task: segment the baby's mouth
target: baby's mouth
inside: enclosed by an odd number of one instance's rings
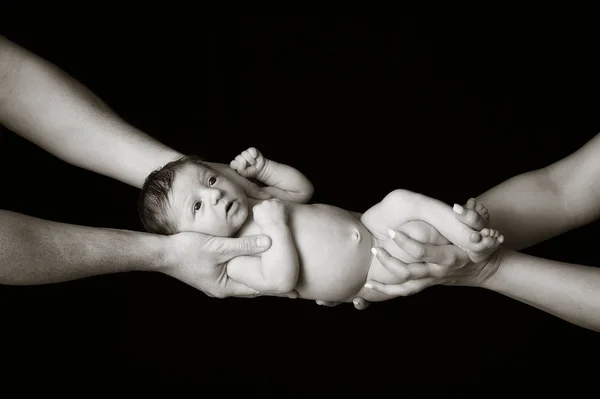
[[[232,201],[227,204],[225,209],[226,213],[227,214],[228,214],[235,201]]]

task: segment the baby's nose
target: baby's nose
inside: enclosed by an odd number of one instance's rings
[[[210,194],[211,201],[214,206],[222,196],[222,191],[218,189],[211,189]]]

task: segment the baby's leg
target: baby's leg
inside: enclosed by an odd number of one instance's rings
[[[427,223],[420,221],[412,221],[400,226],[393,227],[397,230],[418,241],[435,245],[442,245],[451,244],[437,230]],[[371,280],[390,285],[403,284],[409,276],[405,270],[400,269],[393,272],[380,263],[377,257],[373,253],[366,281]],[[382,247],[393,257],[405,263],[420,262],[402,250],[387,234],[389,228],[386,224],[378,227],[372,226],[366,226],[367,228],[386,232],[376,245]],[[388,300],[394,298],[380,292],[362,287],[360,292],[353,297],[360,297],[370,302],[376,302]]]
[[[468,238],[473,234],[478,235],[479,233],[465,225],[455,218],[452,208],[440,201],[423,195],[405,190],[395,190],[389,194],[379,203],[372,207],[363,214],[361,220],[375,235],[387,235],[387,229],[395,229],[410,221],[421,220],[429,224],[439,231],[444,237],[467,252],[473,262],[481,262],[497,249],[503,240],[503,236],[494,230],[484,229],[480,233],[483,238],[477,242]]]

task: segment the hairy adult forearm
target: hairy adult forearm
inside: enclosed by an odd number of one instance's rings
[[[8,211],[0,211],[0,284],[13,285],[31,285],[55,283],[103,274],[133,271],[158,271],[164,260],[165,240],[160,236],[131,231],[87,227],[54,222]]]

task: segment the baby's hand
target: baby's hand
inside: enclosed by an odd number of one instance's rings
[[[230,164],[231,168],[235,169],[239,174],[247,178],[254,178],[263,181],[266,179],[266,172],[268,168],[269,161],[254,147],[250,147],[237,156]]]
[[[255,221],[261,226],[271,225],[276,224],[284,224],[287,218],[286,211],[284,204],[280,201],[276,199],[269,199],[271,200],[266,200],[258,204],[253,207],[253,212]]]

